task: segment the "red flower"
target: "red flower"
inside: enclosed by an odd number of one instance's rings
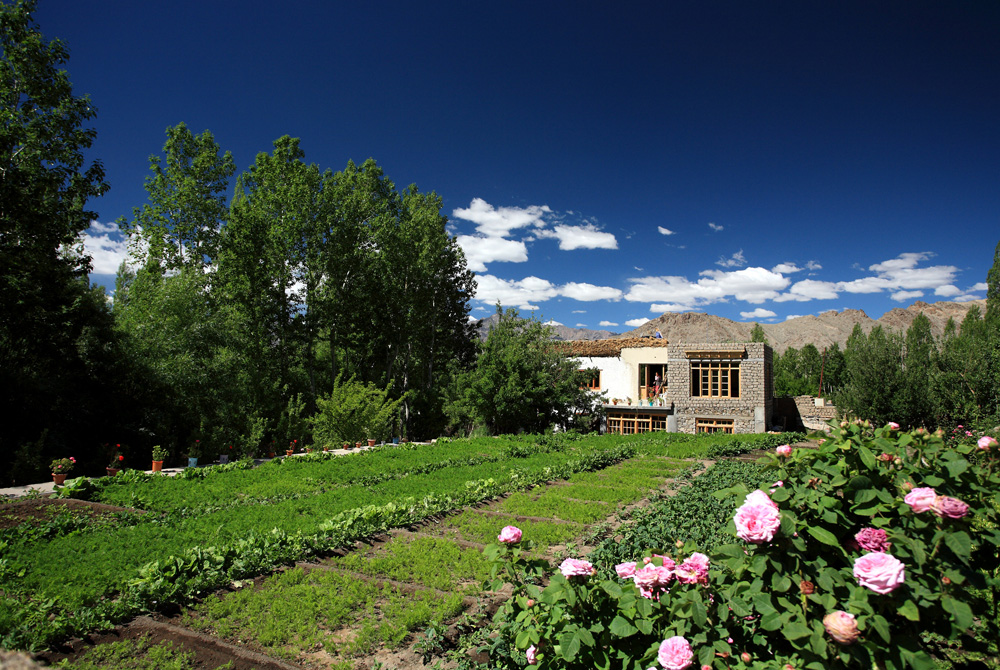
[[[124,457],[123,455],[119,455],[118,458],[119,461],[124,461]]]

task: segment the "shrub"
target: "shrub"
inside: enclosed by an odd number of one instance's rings
[[[372,383],[365,384],[352,377],[344,381],[339,374],[328,397],[317,397],[317,413],[308,420],[313,425],[313,436],[316,444],[341,444],[345,442],[353,443],[367,439],[384,439],[403,399],[392,400],[388,397],[391,384],[382,390]]]
[[[690,543],[668,552],[635,556],[636,564],[618,565],[619,579],[554,574],[547,587],[516,581],[515,596],[506,606],[508,640],[541,668],[681,668],[700,665],[720,668],[933,668],[937,642],[948,640],[969,651],[996,637],[991,574],[1000,545],[994,494],[1000,478],[995,471],[997,448],[965,445],[947,449],[940,433],[899,433],[892,424],[872,431],[870,424],[842,424],[816,449],[796,449],[789,456],[774,455],[769,465],[775,481],[768,493],[738,485],[716,493],[719,499],[737,498],[729,530],[744,541],[716,548],[706,578],[694,571],[698,554]],[[524,569],[508,552],[491,551],[508,575]]]

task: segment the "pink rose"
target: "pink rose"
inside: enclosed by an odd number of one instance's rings
[[[886,551],[892,546],[887,540],[887,535],[884,529],[868,528],[861,529],[855,536],[855,540],[859,546],[867,551],[882,552]]]
[[[565,578],[569,578],[577,576],[584,577],[588,577],[594,574],[597,570],[588,561],[570,558],[566,558],[558,568]]]
[[[792,451],[792,447],[787,444],[778,446],[775,450],[779,456],[786,456],[790,455]]]
[[[498,540],[502,543],[509,544],[516,544],[520,542],[522,537],[522,531],[518,528],[514,526],[505,526],[498,536]]]
[[[651,563],[644,566],[641,570],[637,570],[633,576],[633,580],[643,597],[650,599],[658,600],[660,594],[664,592],[674,576],[674,562],[666,559],[662,567]]]
[[[679,566],[674,569],[674,575],[679,582],[689,584],[708,584],[708,578],[709,560],[706,555],[699,553],[694,553]]]
[[[898,423],[890,421],[889,423],[888,421],[888,426],[891,430],[895,431],[899,431],[900,426]]]
[[[681,636],[674,636],[663,641],[659,648],[657,656],[659,663],[668,670],[683,670],[691,665],[693,657],[693,652],[687,640]]]
[[[915,488],[904,497],[904,503],[910,505],[914,513],[922,513],[930,510],[937,496],[936,492],[933,488],[925,487]]]
[[[859,638],[859,633],[855,619],[855,616],[843,611],[835,611],[826,615],[822,621],[828,635],[841,645],[849,645],[855,642]]]
[[[745,500],[745,504],[756,505],[768,505],[777,509],[777,504],[773,502],[769,496],[761,490],[757,489],[746,496]]]
[[[905,581],[905,567],[898,559],[884,552],[872,552],[859,557],[854,563],[853,572],[860,585],[864,586],[879,594],[887,594],[894,590]]]
[[[932,510],[937,516],[955,519],[964,517],[968,512],[969,508],[967,504],[956,498],[945,496],[938,496],[934,501],[932,505]]]
[[[623,579],[632,577],[636,571],[636,562],[625,562],[615,566],[615,569],[618,576]]]
[[[537,649],[535,645],[531,645],[526,652],[527,661],[529,665],[537,665]]]
[[[780,514],[775,505],[754,504],[746,503],[738,509],[734,518],[737,531],[737,537],[748,542],[759,544],[771,541],[780,526]]]
[[[998,446],[998,441],[993,437],[985,435],[979,439],[977,443],[978,448],[982,450],[988,450]]]

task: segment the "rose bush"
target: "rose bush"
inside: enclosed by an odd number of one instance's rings
[[[501,615],[508,622],[503,634],[520,653],[534,646],[538,668],[624,668],[638,670],[661,667],[760,668],[934,668],[933,657],[942,644],[970,651],[981,649],[999,633],[992,607],[1000,537],[997,510],[1000,475],[994,473],[996,450],[983,449],[976,443],[946,445],[942,434],[840,423],[814,448],[771,455],[764,488],[740,485],[715,493],[718,499],[735,499],[730,531],[738,541],[715,549],[710,559],[682,542],[675,554],[656,548],[618,565],[599,566],[595,576],[569,578],[547,566],[534,564],[535,574],[549,574],[548,586],[522,579]],[[682,639],[691,656],[680,652]],[[784,483],[765,492],[776,479]],[[508,559],[508,572],[518,572]]]

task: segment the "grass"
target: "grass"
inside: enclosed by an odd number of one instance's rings
[[[64,660],[56,666],[65,670],[194,670],[205,666],[196,665],[195,652],[187,652],[168,641],[152,644],[148,636],[132,640],[126,640],[92,647],[74,661]],[[226,670],[233,667],[231,662],[215,668],[215,670]]]
[[[455,617],[462,610],[462,594],[443,595],[425,588],[406,594],[390,584],[381,585],[334,572],[296,568],[276,575],[266,580],[260,589],[248,588],[221,596],[212,596],[184,616],[184,625],[228,639],[259,646],[264,652],[279,658],[290,659],[321,650],[335,657],[346,658],[373,653],[381,646],[397,646],[410,632],[433,621]]]

